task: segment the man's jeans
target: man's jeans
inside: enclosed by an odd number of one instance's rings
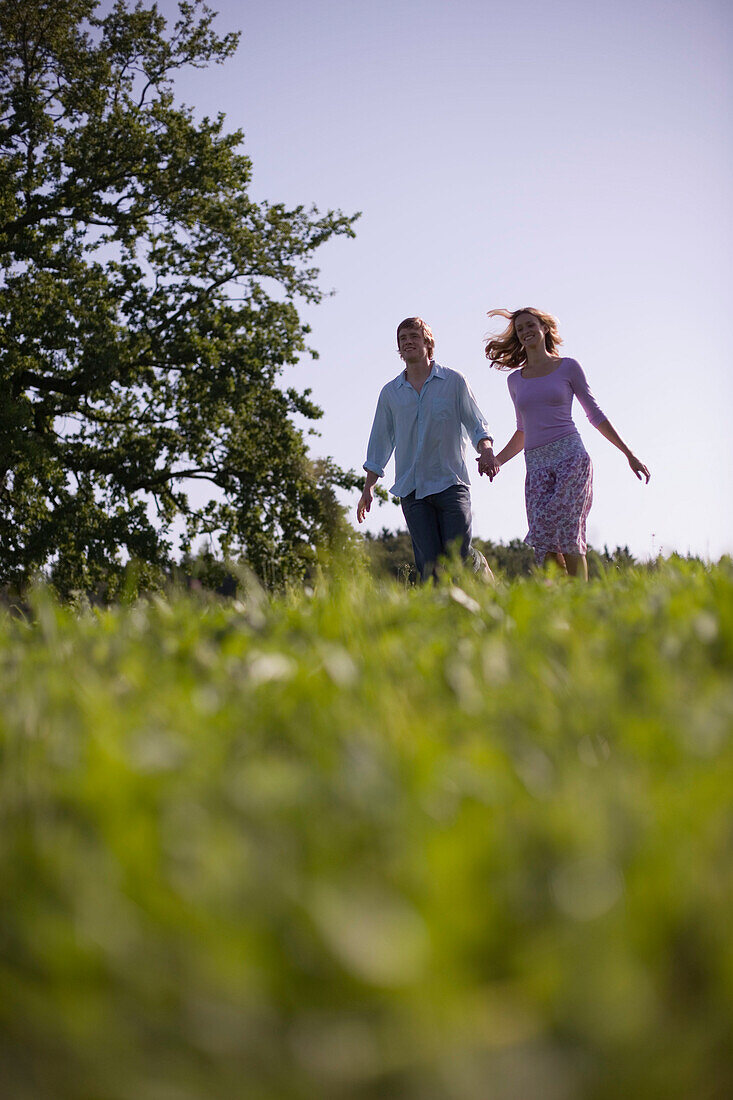
[[[464,560],[471,554],[471,504],[469,487],[461,485],[453,485],[440,492],[417,500],[414,491],[401,500],[402,509],[412,541],[416,566],[422,580],[435,575],[435,567],[439,556],[448,554],[457,545]]]

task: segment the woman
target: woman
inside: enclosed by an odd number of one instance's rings
[[[573,397],[577,397],[591,424],[623,453],[636,477],[648,483],[650,475],[646,466],[629,449],[596,404],[578,361],[555,354],[561,342],[555,317],[528,306],[515,312],[499,309],[490,311],[488,317],[501,316],[510,320],[506,330],[486,343],[485,354],[496,368],[512,371],[507,383],[515,407],[517,430],[494,460],[500,467],[524,449],[527,470],[525,492],[529,530],[526,540],[533,548],[538,565],[553,559],[567,573],[587,579],[586,542],[586,520],[592,501],[592,464],[570,415]],[[479,473],[490,472],[482,455],[478,459]]]

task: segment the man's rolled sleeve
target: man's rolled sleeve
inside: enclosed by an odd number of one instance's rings
[[[395,441],[392,415],[384,395],[380,394],[367,448],[367,456],[363,467],[366,471],[375,473],[379,477],[383,477],[386,465],[394,451]]]
[[[477,403],[474,395],[467,381],[463,379],[460,402],[461,419],[472,442],[474,449],[478,450],[478,444],[482,439],[491,437],[488,425]]]

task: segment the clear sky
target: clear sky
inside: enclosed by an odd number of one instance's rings
[[[242,30],[239,52],[227,65],[180,77],[176,96],[202,113],[225,112],[230,129],[242,127],[254,170],[252,197],[362,213],[355,240],[332,241],[316,254],[322,286],[336,295],[305,311],[320,358],[288,369],[284,384],[310,388],[325,414],[310,450],[349,467],[361,467],[379,389],[401,369],[395,346],[396,324],[416,313],[432,324],[438,361],[465,373],[490,424],[498,450],[515,428],[505,375],[489,368],[482,352],[489,308],[534,305],[559,317],[564,352],[581,361],[597,400],[621,435],[653,473],[649,486],[638,484],[621,454],[591,427],[576,402],[574,416],[595,465],[595,502],[589,518],[588,539],[595,547],[627,545],[638,558],[675,550],[714,558],[733,551],[732,302],[733,129],[731,125],[733,8],[726,0],[505,0],[269,0],[259,3],[211,0],[220,31]],[[473,478],[474,534],[504,542],[526,534],[523,494],[524,464],[519,455],[494,480]],[[372,508],[366,528],[404,527],[401,511],[390,504]],[[159,9],[173,17],[175,0],[161,0]],[[356,492],[348,504],[355,523]]]

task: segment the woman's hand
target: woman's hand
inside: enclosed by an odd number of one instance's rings
[[[626,456],[629,465],[637,478],[648,483],[650,478],[650,473],[648,469],[630,450],[618,434],[613,426],[608,419],[606,419],[596,426],[597,430]]]
[[[501,468],[494,454],[492,449],[486,449],[481,452],[477,459],[479,475],[488,475],[490,482],[499,473]]]
[[[641,480],[645,479],[645,483],[648,483],[650,479],[650,473],[647,467],[632,453],[627,456],[629,465],[632,470],[638,479]]]

